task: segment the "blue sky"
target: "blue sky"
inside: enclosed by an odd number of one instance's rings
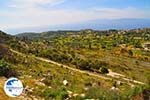
[[[18,32],[31,31],[36,31],[41,29],[41,31],[45,31],[45,27],[50,30],[52,26],[54,30],[55,29],[66,29],[66,27],[61,28],[61,26],[63,26],[67,25],[67,29],[69,29],[69,25],[78,25],[82,23],[86,24],[87,23],[88,25],[83,28],[91,28],[87,26],[89,25],[89,22],[97,20],[97,21],[108,20],[130,19],[141,19],[150,19],[150,12],[149,14],[150,8],[150,0],[0,0],[0,30],[3,30],[10,33]],[[140,21],[143,26],[146,22],[144,21]],[[94,23],[90,23],[93,24],[94,27]]]

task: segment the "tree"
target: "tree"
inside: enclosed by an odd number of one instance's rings
[[[142,45],[140,41],[135,41],[134,45],[136,49],[137,48],[142,48]]]
[[[100,69],[102,74],[104,74],[109,73],[108,69],[105,67],[103,67]]]
[[[77,65],[79,69],[84,70],[90,70],[90,67],[88,61],[82,59],[78,59],[80,60],[77,60]]]

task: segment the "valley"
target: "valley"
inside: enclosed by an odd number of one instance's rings
[[[40,33],[25,33],[14,36],[9,35],[1,31],[0,34],[0,78],[1,82],[0,87],[0,96],[3,97],[1,100],[12,100],[12,99],[4,94],[3,87],[4,82],[7,78],[12,77],[17,77],[23,82],[25,89],[22,95],[13,99],[15,100],[23,100],[27,98],[29,100],[83,100],[87,99],[102,100],[130,100],[128,99],[136,100],[135,97],[136,96],[144,91],[149,91],[150,75],[150,50],[148,45],[147,45],[150,41],[150,29],[146,29],[124,30],[113,30],[99,31],[91,30],[69,31],[58,31],[54,32],[52,31]]]

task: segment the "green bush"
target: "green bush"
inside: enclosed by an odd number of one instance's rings
[[[102,74],[104,74],[109,73],[108,69],[106,67],[102,67],[100,70]]]
[[[130,56],[133,56],[133,51],[131,50],[129,50],[128,53]]]
[[[86,93],[86,97],[83,99],[92,99],[105,100],[121,100],[121,96],[118,96],[120,95],[116,92],[113,92],[109,90],[106,89],[106,90],[102,88],[98,87],[93,87],[89,89]]]
[[[77,65],[79,69],[84,70],[90,70],[90,67],[88,61],[81,59],[77,61]]]
[[[65,88],[61,88],[58,92],[58,94],[59,94],[57,98],[60,100],[63,100],[67,98],[68,96],[68,94]]]
[[[131,89],[125,93],[125,98],[130,99],[130,98],[139,94],[143,92],[141,91],[143,91],[145,87],[143,86],[137,86]]]
[[[3,60],[0,60],[0,76],[5,76],[6,78],[13,77],[17,77],[18,76],[16,71],[15,70],[11,68],[9,64]]]
[[[50,100],[52,99],[57,100],[65,100],[68,96],[67,90],[63,87],[58,88],[60,89],[52,89],[46,88],[42,94],[43,97],[47,100],[51,99]]]

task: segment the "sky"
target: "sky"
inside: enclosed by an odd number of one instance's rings
[[[118,27],[113,27],[114,21],[120,21],[120,19],[132,19],[135,24],[137,23],[143,25],[147,27],[150,27],[150,22],[147,25],[147,21],[150,21],[150,4],[150,0],[0,0],[0,30],[3,30],[11,34],[22,33],[20,32],[31,31],[41,31],[52,30],[56,30],[63,29],[61,30],[69,29],[73,29],[78,28],[76,29],[89,28],[99,28],[94,25],[100,25],[104,24],[102,22],[106,21],[108,25],[109,24],[112,24],[112,27],[108,27],[109,28],[116,28]],[[130,24],[130,21],[127,21],[126,24]],[[116,24],[116,26],[118,25],[119,26],[121,24]],[[93,20],[96,23],[92,23]],[[84,27],[82,26],[84,23]],[[143,20],[145,21],[140,21]],[[88,27],[91,26],[93,27]],[[106,27],[107,28],[107,24]]]

